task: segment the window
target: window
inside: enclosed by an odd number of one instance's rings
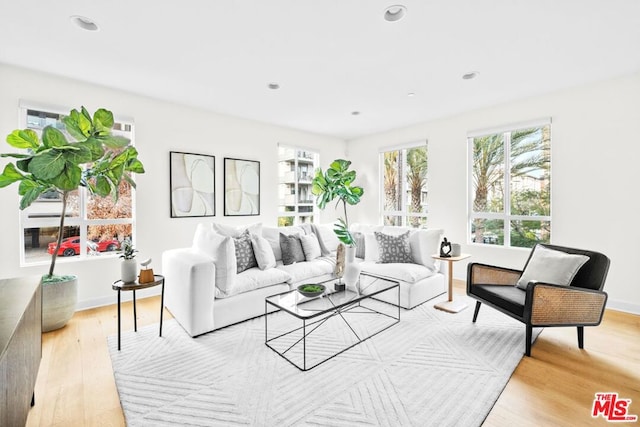
[[[550,193],[551,171],[550,154],[551,124],[549,120],[518,126],[514,126],[507,130],[503,130],[473,133],[468,136],[470,175],[471,179],[469,200],[470,206],[470,241],[479,244],[529,248],[538,243],[549,243],[551,236],[551,218]]]
[[[70,194],[65,215],[65,225],[63,233],[63,242],[59,252],[58,260],[69,259],[83,259],[90,257],[112,254],[119,249],[122,241],[126,238],[133,239],[134,229],[134,200],[131,186],[123,181],[119,188],[119,195],[117,203],[110,197],[104,198],[92,195],[83,188]],[[57,240],[58,227],[62,206],[61,195],[55,192],[50,192],[42,195],[27,208],[20,212],[21,240],[21,264],[48,263]],[[62,116],[69,112],[54,111],[50,108],[44,109],[36,109],[22,106],[20,128],[30,128],[41,134],[42,128],[51,125],[62,131],[70,141],[75,140],[67,134],[65,127],[61,120]],[[133,141],[133,123],[120,121],[114,124],[112,134],[125,136]],[[54,246],[49,249],[50,242]]]
[[[380,153],[380,159],[382,175],[382,219],[384,225],[392,225],[418,227],[425,227],[427,220],[427,201],[428,189],[427,182],[428,162],[427,143],[423,142],[410,147],[386,151]]]
[[[279,158],[278,170],[279,176],[279,209],[278,226],[294,225],[302,223],[314,222],[316,212],[315,199],[312,193],[312,182],[316,168],[319,167],[319,154],[305,149],[283,146],[278,146]]]

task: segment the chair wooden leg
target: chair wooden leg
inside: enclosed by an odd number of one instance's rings
[[[578,345],[580,349],[583,349],[584,347],[584,327],[582,326],[578,326],[577,329],[578,341]]]
[[[530,357],[531,355],[531,348],[532,330],[532,326],[528,324],[526,326],[526,350],[525,352],[526,356]]]
[[[473,323],[475,323],[476,322],[479,311],[481,304],[481,302],[480,301],[476,301],[476,304],[473,317]]]

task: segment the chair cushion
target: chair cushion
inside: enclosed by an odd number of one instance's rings
[[[475,295],[505,310],[522,318],[524,314],[524,307],[526,292],[518,287],[510,285],[472,285],[470,292],[471,295]]]
[[[215,293],[215,298],[227,298],[231,296],[252,291],[258,289],[289,282],[291,278],[287,272],[274,268],[264,270],[254,267],[255,268],[250,268],[237,275],[234,286],[230,292],[222,292],[216,286]]]
[[[530,281],[535,281],[564,286],[569,286],[578,271],[589,259],[587,256],[570,254],[536,245],[522,275],[515,286],[521,289],[526,289],[527,285]]]
[[[335,266],[335,259],[331,257],[322,257],[309,261],[286,265],[278,263],[277,268],[286,272],[290,275],[289,283],[296,283],[320,276],[333,273]]]
[[[431,276],[432,276],[436,273],[432,270],[419,264],[405,263],[392,263],[384,264],[365,261],[360,264],[362,271],[374,275],[412,284]]]

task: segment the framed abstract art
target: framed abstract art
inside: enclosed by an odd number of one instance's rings
[[[224,216],[251,216],[260,214],[260,162],[256,161],[230,158],[224,158]]]
[[[200,217],[215,216],[215,157],[210,155],[176,152],[170,152],[170,205],[172,218],[183,217]]]

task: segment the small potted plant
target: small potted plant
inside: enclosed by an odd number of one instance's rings
[[[122,246],[122,252],[120,256],[123,260],[121,266],[121,280],[126,283],[136,282],[137,268],[137,264],[134,258],[135,258],[137,250],[133,246],[132,242],[128,238],[123,241]]]

